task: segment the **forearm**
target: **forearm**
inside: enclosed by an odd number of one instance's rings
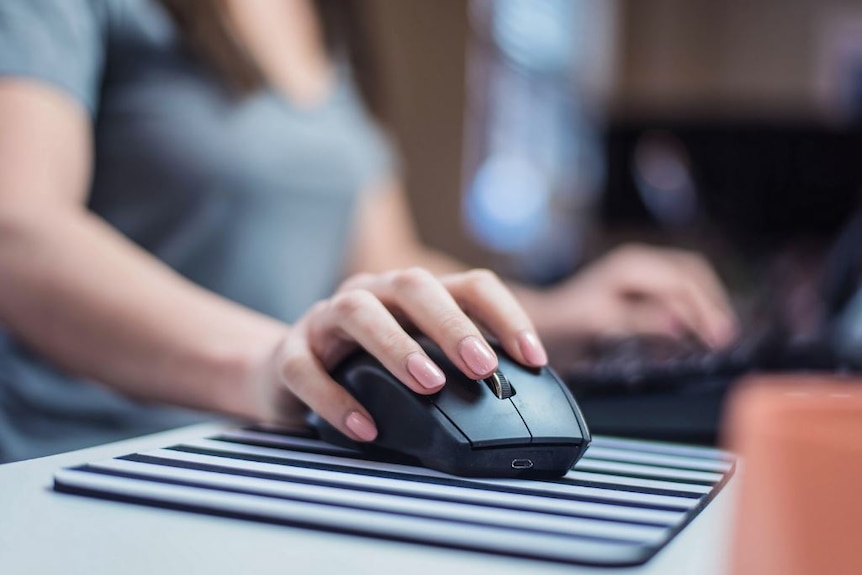
[[[255,415],[254,397],[245,389],[255,365],[274,348],[285,326],[230,302],[192,284],[126,240],[112,228],[82,208],[61,207],[51,211],[4,213],[0,216],[0,321],[25,342],[65,369],[100,382],[126,394],[143,399],[246,416]]]

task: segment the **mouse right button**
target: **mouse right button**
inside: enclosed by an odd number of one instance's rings
[[[510,399],[513,403],[526,423],[531,434],[533,443],[582,443],[585,435],[577,410],[573,405],[573,400],[567,391],[556,381],[550,373],[544,373],[542,377],[531,378],[521,383],[517,393]],[[542,391],[536,390],[520,392],[528,386],[542,386]]]

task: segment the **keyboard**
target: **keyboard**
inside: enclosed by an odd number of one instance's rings
[[[784,333],[765,330],[743,336],[726,349],[709,349],[694,339],[679,340],[656,336],[642,336],[600,341],[593,344],[577,357],[558,368],[563,378],[577,396],[597,396],[671,391],[684,389],[702,382],[729,384],[741,375],[754,372],[806,372],[857,373],[862,371],[860,359],[842,354],[825,337],[791,341]]]

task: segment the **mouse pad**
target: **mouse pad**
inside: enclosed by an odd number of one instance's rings
[[[54,489],[61,492],[228,517],[566,563],[617,566],[636,565],[647,561],[676,535],[711,501],[735,471],[734,457],[720,450],[644,441],[595,437],[586,454],[565,477],[553,481],[463,478],[409,465],[371,460],[361,452],[328,444],[310,436],[260,427],[249,427],[194,441],[60,470],[54,475]]]

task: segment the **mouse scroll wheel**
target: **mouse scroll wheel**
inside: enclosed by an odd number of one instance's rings
[[[503,373],[497,370],[490,376],[484,380],[484,381],[499,399],[507,399],[515,395],[515,391],[508,379]]]

